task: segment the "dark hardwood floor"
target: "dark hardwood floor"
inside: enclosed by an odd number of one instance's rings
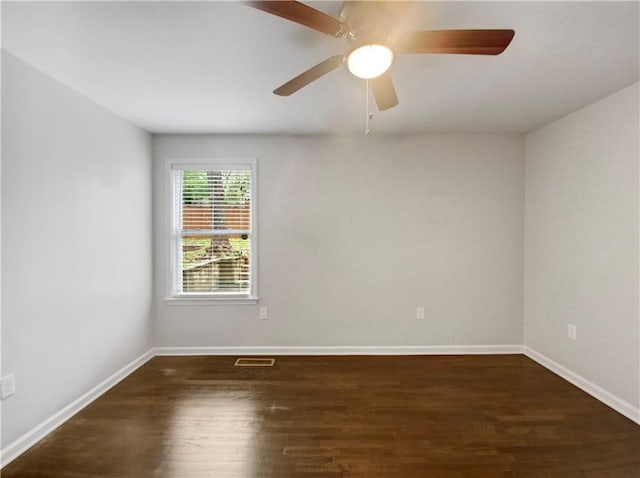
[[[627,478],[640,477],[640,427],[522,355],[498,356],[278,357],[274,367],[262,368],[233,367],[236,357],[156,357],[1,471],[3,478],[158,477],[184,478],[225,477],[506,477],[616,477]]]

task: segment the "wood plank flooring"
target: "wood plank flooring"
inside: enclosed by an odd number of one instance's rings
[[[273,367],[232,367],[237,357],[156,357],[1,471],[3,478],[158,477],[174,478],[279,477],[482,477],[570,477],[627,478],[640,477],[640,427],[522,355],[498,356],[278,357]]]

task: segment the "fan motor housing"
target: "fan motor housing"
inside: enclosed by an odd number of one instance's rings
[[[349,27],[349,31],[346,37],[347,41],[354,46],[361,45],[367,43],[380,43],[385,44],[389,42],[390,35],[395,25],[407,7],[406,2],[391,2],[377,1],[373,2],[363,1],[345,1],[342,5],[339,16],[340,20]]]

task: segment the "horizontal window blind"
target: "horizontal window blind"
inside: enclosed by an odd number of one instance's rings
[[[221,169],[173,169],[174,208],[175,270],[175,291],[179,294],[208,295],[251,294],[252,210],[252,179],[251,170],[243,168],[227,168]]]

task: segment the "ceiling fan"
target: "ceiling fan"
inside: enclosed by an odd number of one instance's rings
[[[277,1],[254,1],[244,2],[252,7],[335,37],[346,39],[350,47],[347,53],[332,56],[309,69],[274,90],[274,94],[287,97],[345,63],[352,74],[361,78],[370,79],[373,93],[379,110],[385,110],[397,105],[398,101],[389,70],[396,53],[429,53],[497,55],[505,50],[514,36],[514,30],[452,30],[414,31],[395,34],[392,30],[407,7],[407,2],[381,1],[344,1],[338,19],[297,1],[281,0]]]

